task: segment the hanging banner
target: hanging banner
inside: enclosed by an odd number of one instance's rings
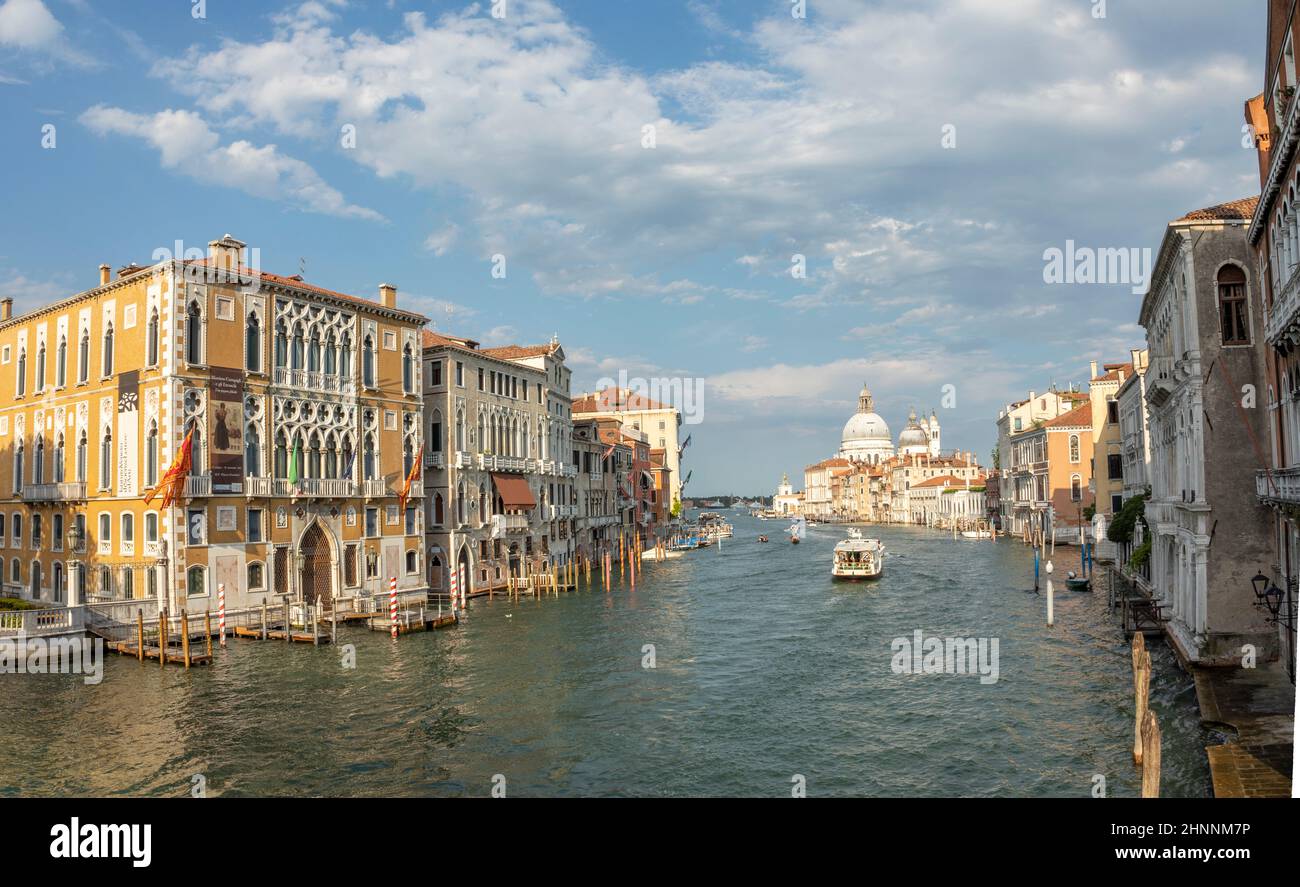
[[[129,497],[138,495],[137,485],[139,452],[138,445],[140,415],[139,392],[139,370],[128,370],[118,374],[117,423],[117,496]]]
[[[210,403],[211,429],[209,439],[213,493],[243,493],[244,467],[243,436],[243,371],[229,368],[212,367],[210,381]]]

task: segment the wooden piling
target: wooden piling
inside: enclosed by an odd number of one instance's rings
[[[159,658],[160,662],[160,667],[165,667],[167,657],[168,641],[168,625],[169,617],[168,610],[161,610],[159,625],[160,654]]]
[[[287,597],[283,604],[284,620],[285,640],[287,644],[292,642],[292,627],[290,619],[291,615],[290,604]]]
[[[205,628],[206,654],[210,659],[213,653],[212,646],[212,636],[210,610],[205,610]]]
[[[183,660],[185,669],[187,670],[191,667],[190,641],[188,617],[186,608],[182,608],[181,619],[182,645]]]
[[[144,639],[143,610],[138,608],[137,613],[137,628],[138,650],[138,659],[142,664],[144,661]]]
[[[1158,798],[1160,794],[1161,748],[1161,733],[1155,713],[1147,709],[1142,722],[1141,737],[1143,752],[1141,798]]]
[[[268,625],[267,627],[268,615],[268,608],[267,604],[264,600],[261,607],[261,639],[265,641],[267,638]]]
[[[1133,752],[1134,762],[1139,765],[1143,764],[1143,745],[1142,734],[1144,718],[1148,711],[1149,689],[1151,666],[1150,653],[1146,650],[1144,637],[1141,631],[1136,631],[1134,635],[1132,646],[1133,674],[1135,694],[1135,734]]]

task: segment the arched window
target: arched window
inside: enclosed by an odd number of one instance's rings
[[[1080,442],[1080,438],[1078,434],[1071,434],[1069,438],[1069,458],[1071,463],[1078,463],[1081,461]]]
[[[362,363],[363,385],[367,387],[374,387],[375,383],[375,360],[374,345],[372,337],[366,336],[363,342],[363,358]]]
[[[89,330],[83,330],[79,345],[78,366],[78,381],[85,384],[88,380],[89,364],[89,340],[90,342]]]
[[[462,524],[466,522],[465,488],[463,482],[457,486],[455,507],[457,523]]]
[[[260,438],[256,424],[250,423],[245,430],[245,472],[248,477],[261,477],[260,454]]]
[[[113,458],[112,431],[106,427],[101,442],[101,447],[99,473],[99,488],[103,490],[109,489],[111,485]]]
[[[442,526],[444,522],[444,502],[441,493],[435,493],[434,500],[434,512],[433,519],[435,525]]]
[[[328,333],[324,349],[323,361],[324,367],[324,372],[328,375],[335,375],[337,372],[338,361],[337,360],[337,345],[334,333],[332,331]]]
[[[18,557],[12,558],[10,576],[11,574],[11,582],[17,583],[21,583],[22,579],[21,561]]]
[[[309,449],[307,459],[307,469],[303,476],[316,479],[323,477],[322,470],[322,451],[321,440],[318,434],[313,433],[309,442]]]
[[[290,367],[295,370],[302,369],[304,364],[304,346],[303,331],[301,325],[296,325],[293,332]]]
[[[411,471],[415,456],[412,439],[407,438],[403,447],[403,478],[409,477]]]
[[[1218,274],[1218,297],[1221,323],[1222,343],[1227,345],[1250,344],[1250,335],[1247,321],[1248,317],[1246,301],[1246,279],[1244,271],[1238,265],[1225,265]]]
[[[339,374],[345,378],[351,377],[351,365],[352,353],[350,336],[345,334],[342,339],[339,355]]]
[[[102,546],[111,544],[112,532],[111,515],[107,513],[101,513],[98,518],[99,533],[99,537],[97,541]]]
[[[80,435],[77,446],[76,463],[76,481],[79,483],[85,483],[87,479],[88,465],[88,436],[84,429]]]
[[[307,369],[311,372],[319,372],[321,364],[321,346],[319,334],[316,328],[312,328],[310,335],[307,356]]]
[[[323,477],[335,480],[338,476],[338,456],[336,440],[333,433],[328,433],[325,438],[322,454],[323,470]]]
[[[250,372],[261,372],[261,343],[260,325],[256,314],[250,313],[247,318],[245,335],[246,369]]]
[[[114,332],[113,325],[110,321],[106,327],[103,338],[102,376],[106,378],[112,375],[114,370]]]
[[[198,419],[190,419],[186,424],[185,431],[187,435],[191,437],[191,455],[192,473],[197,475],[203,473],[206,462],[204,458],[204,444],[203,431]]]
[[[123,512],[121,515],[121,534],[119,542],[124,548],[133,544],[134,540],[134,515],[130,512]]]
[[[265,566],[260,562],[252,562],[247,565],[247,590],[265,590]]]
[[[65,479],[65,439],[64,435],[61,431],[57,437],[54,453],[53,476],[54,483],[63,483]]]
[[[346,479],[355,478],[354,465],[353,467],[354,454],[352,442],[349,437],[342,438],[341,459],[341,476]]]
[[[33,463],[32,478],[32,483],[38,485],[44,483],[44,476],[45,448],[43,438],[38,438],[36,443]]]
[[[285,368],[288,364],[288,336],[284,322],[281,321],[276,324],[275,337],[275,364],[277,368]]]
[[[145,483],[147,487],[153,487],[158,483],[159,465],[159,439],[158,428],[156,420],[151,420],[147,434],[144,454],[145,466]]]
[[[443,436],[442,417],[440,411],[435,409],[431,420],[429,441],[432,453],[443,453]]]
[[[366,480],[374,480],[376,476],[376,458],[375,443],[373,434],[366,434],[363,440],[363,478]]]
[[[1076,502],[1081,501],[1082,495],[1082,484],[1080,475],[1075,474],[1071,476],[1071,500]]]
[[[18,352],[16,386],[16,395],[21,396],[25,395],[26,378],[26,353],[25,348],[20,348]]]
[[[146,333],[146,366],[157,366],[159,359],[159,316],[156,308],[151,310]]]
[[[286,433],[282,430],[277,433],[275,441],[274,470],[276,479],[287,479],[288,475],[288,446]]]
[[[465,425],[463,412],[458,411],[456,416],[455,439],[457,453],[465,450]]]
[[[188,305],[186,319],[186,362],[192,364],[203,364],[202,331],[203,323],[202,310],[197,299],[193,299]]]
[[[66,387],[67,354],[67,344],[66,337],[61,336],[57,347],[56,358],[56,387]]]
[[[201,596],[207,594],[206,571],[204,567],[196,565],[191,567],[187,570],[187,592],[189,596]]]
[[[416,550],[408,550],[406,553],[406,572],[408,575],[418,573],[418,556]]]
[[[39,342],[36,356],[35,373],[35,389],[38,393],[45,388],[46,380],[46,351],[44,342]]]
[[[64,576],[63,564],[60,562],[54,562],[52,570],[52,586],[53,600],[56,602],[61,602],[63,598]]]
[[[16,443],[14,451],[13,479],[15,492],[21,492],[23,486],[24,466],[24,442],[20,438]]]
[[[405,347],[403,355],[403,391],[408,394],[414,392],[414,363],[413,350],[409,342]]]
[[[109,566],[101,566],[99,572],[99,582],[100,586],[99,590],[99,594],[103,597],[110,599],[114,598],[114,586],[112,570]]]

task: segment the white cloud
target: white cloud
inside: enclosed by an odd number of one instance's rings
[[[348,203],[341,193],[326,183],[309,164],[280,152],[275,145],[257,146],[243,139],[222,146],[218,136],[196,112],[184,110],[166,110],[150,115],[143,115],[104,105],[97,105],[84,112],[78,119],[97,135],[124,135],[142,139],[160,152],[162,165],[209,184],[233,185],[254,196],[286,202],[306,211],[376,221],[383,221],[383,216],[374,210]]]
[[[64,27],[41,0],[5,0],[0,5],[0,45],[14,50],[36,54],[42,58],[66,62],[78,66],[89,66],[95,63],[90,57],[73,47],[66,38]]]
[[[431,233],[424,242],[424,248],[433,252],[435,256],[440,257],[446,254],[457,241],[460,233],[459,227],[453,223],[449,223],[440,229]]]

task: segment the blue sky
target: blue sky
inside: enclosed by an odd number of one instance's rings
[[[832,454],[864,379],[896,436],[910,407],[939,408],[945,446],[990,452],[998,406],[1052,383],[1085,382],[1089,360],[1118,361],[1143,339],[1130,286],[1044,285],[1043,250],[1057,246],[1156,248],[1168,219],[1259,190],[1253,152],[1242,147],[1242,101],[1263,89],[1264,2],[1114,1],[1096,18],[1096,0],[808,0],[806,19],[793,19],[789,0],[648,0],[641,2],[506,0],[503,19],[486,3],[316,1],[280,4],[207,0],[198,19],[189,0],[137,3],[90,0],[0,0],[0,194],[0,290],[25,309],[93,286],[99,263],[144,262],[179,239],[192,248],[228,232],[260,249],[263,268],[365,296],[390,280],[403,304],[428,314],[437,328],[495,344],[562,338],[580,388],[614,376],[704,379],[703,422],[690,426],[691,494],[770,491],[782,473]],[[506,256],[506,278],[491,277],[493,255]],[[807,277],[791,277],[794,254],[806,256]],[[955,385],[956,406],[940,409],[944,385]],[[942,145],[944,126],[955,127],[955,148]],[[41,146],[45,126],[54,126],[55,147]]]

